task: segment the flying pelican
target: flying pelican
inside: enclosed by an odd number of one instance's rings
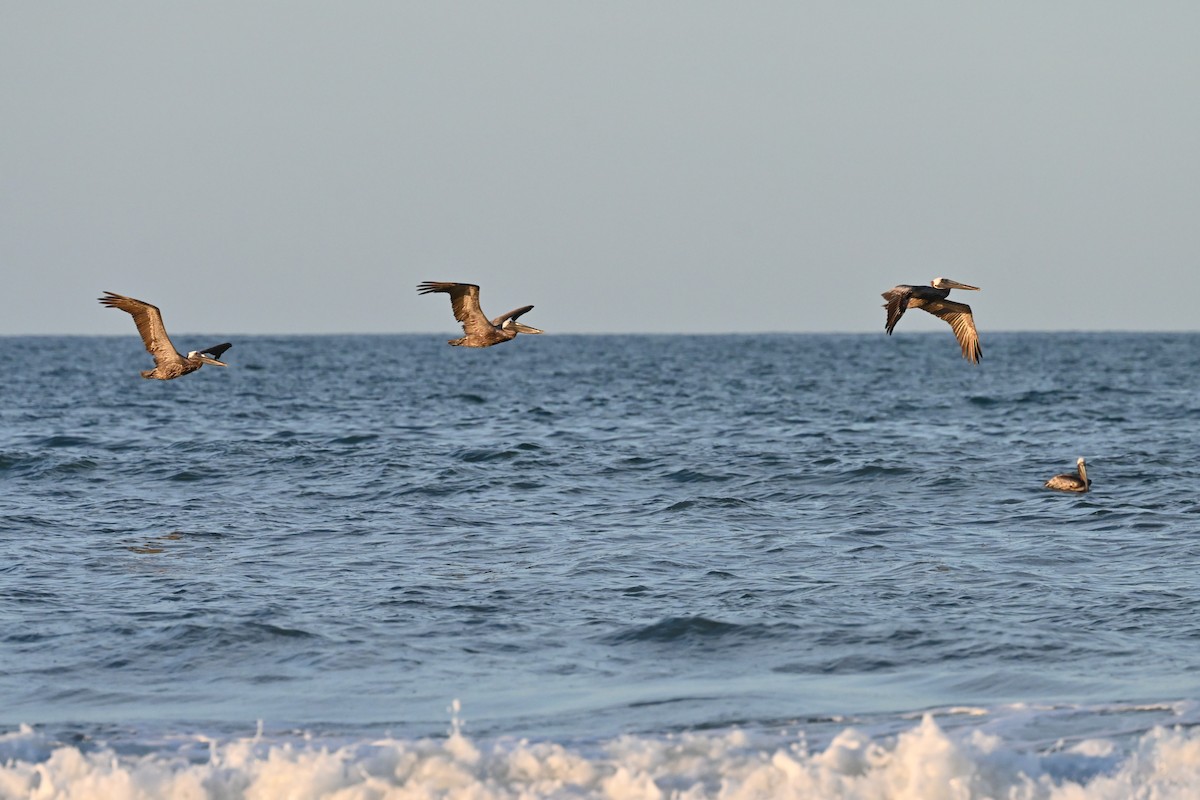
[[[946,300],[951,289],[976,290],[980,288],[941,277],[933,279],[930,286],[899,285],[882,294],[887,312],[886,331],[890,335],[907,308],[920,308],[948,322],[961,346],[963,357],[976,364],[982,356],[982,352],[970,307],[965,304]]]
[[[190,351],[186,357],[176,351],[167,334],[159,309],[153,305],[133,298],[105,291],[105,296],[98,299],[101,304],[124,311],[132,315],[147,350],[154,358],[156,366],[153,370],[140,371],[141,377],[148,379],[168,380],[199,370],[203,364],[228,366],[218,358],[231,347],[231,343],[223,343],[197,351]]]
[[[1076,460],[1078,472],[1060,474],[1051,478],[1044,484],[1046,488],[1062,491],[1083,493],[1088,492],[1091,482],[1087,477],[1085,459],[1081,457]]]
[[[542,330],[518,322],[517,318],[533,309],[532,305],[521,307],[489,321],[482,312],[479,301],[479,286],[467,283],[426,281],[418,285],[419,294],[441,292],[450,294],[454,316],[462,325],[465,337],[447,341],[451,346],[486,347],[511,340],[519,333],[542,334]]]

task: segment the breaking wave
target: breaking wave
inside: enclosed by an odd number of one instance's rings
[[[150,751],[120,753],[104,745],[89,747],[54,742],[27,726],[0,737],[0,793],[1,797],[221,800],[386,800],[390,798],[630,798],[696,800],[707,798],[866,798],[1058,800],[1195,797],[1200,790],[1200,734],[1194,729],[1156,727],[1126,742],[1095,738],[1029,751],[980,730],[947,732],[929,715],[897,735],[874,739],[854,728],[845,728],[823,747],[809,747],[802,732],[752,733],[740,730],[689,733],[656,737],[629,736],[577,746],[522,740],[471,741],[457,723],[448,737],[408,740],[388,738],[350,742],[308,737],[265,738],[261,735],[219,742],[201,736],[179,737]]]

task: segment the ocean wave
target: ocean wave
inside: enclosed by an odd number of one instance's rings
[[[789,635],[795,632],[795,625],[780,623],[775,625],[759,624],[736,624],[719,621],[700,616],[666,618],[650,625],[631,627],[605,637],[606,641],[615,644],[638,642],[663,643],[710,641],[720,639],[751,639],[772,638],[785,632]]]
[[[726,474],[715,474],[698,470],[686,469],[681,469],[669,473],[664,476],[668,480],[679,483],[714,482],[723,482],[729,480],[731,476]]]
[[[690,499],[677,501],[665,508],[663,512],[677,512],[694,508],[703,509],[714,509],[747,508],[753,505],[749,500],[733,497],[699,497]]]
[[[378,434],[371,433],[363,434],[346,435],[332,439],[330,443],[337,445],[355,445],[373,441],[380,438]]]
[[[928,715],[896,735],[873,737],[854,727],[844,728],[823,746],[811,747],[802,732],[755,733],[738,729],[651,737],[630,735],[581,745],[519,740],[471,741],[457,725],[447,737],[410,740],[387,737],[355,741],[303,736],[265,737],[261,734],[221,741],[199,735],[174,737],[122,753],[109,746],[59,742],[28,725],[0,736],[0,796],[50,798],[273,800],[279,798],[358,800],[467,797],[488,800],[515,798],[794,798],[919,798],[923,800],[968,800],[1003,797],[1013,800],[1104,800],[1135,797],[1184,800],[1200,794],[1200,730],[1156,727],[1127,741],[1096,738],[1031,750],[974,728],[946,729]]]
[[[85,437],[66,435],[54,435],[38,441],[39,446],[53,448],[80,447],[88,447],[94,444],[91,440]]]
[[[511,460],[520,456],[521,452],[516,449],[465,448],[456,451],[451,455],[455,458],[468,463],[482,463]]]
[[[0,452],[0,476],[9,477],[18,477],[36,480],[52,480],[65,477],[69,478],[96,470],[100,465],[100,460],[87,456],[72,456],[55,453],[36,455],[20,452]]]
[[[300,628],[255,621],[248,621],[229,625],[208,625],[195,622],[184,622],[173,626],[164,635],[166,639],[155,644],[153,649],[185,650],[192,647],[227,648],[246,642],[260,642],[264,640],[319,639],[318,634]]]

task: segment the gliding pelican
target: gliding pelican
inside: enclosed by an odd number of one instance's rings
[[[517,318],[531,310],[535,306],[529,305],[516,309],[489,321],[482,312],[479,301],[479,286],[465,283],[425,281],[417,286],[420,294],[439,292],[450,294],[454,317],[462,324],[465,337],[447,341],[451,346],[486,347],[511,340],[519,333],[532,334],[542,334],[542,330],[518,322]]]
[[[1044,485],[1047,488],[1060,491],[1083,493],[1089,491],[1091,481],[1087,477],[1085,459],[1081,457],[1076,461],[1078,470],[1076,473],[1066,473],[1057,475],[1048,480]]]
[[[946,278],[940,277],[933,280],[930,286],[899,285],[882,294],[887,312],[886,331],[890,335],[907,308],[920,308],[948,322],[961,346],[963,357],[974,363],[978,363],[982,353],[971,310],[968,305],[946,300],[951,289],[973,290],[978,291],[979,287],[963,284]]]
[[[148,379],[169,380],[195,371],[205,364],[228,366],[218,358],[231,347],[231,343],[223,343],[198,351],[190,351],[186,357],[177,352],[167,334],[158,308],[152,304],[110,292],[105,292],[105,296],[98,299],[101,304],[124,311],[132,315],[147,350],[155,359],[155,369],[140,372],[142,377]]]

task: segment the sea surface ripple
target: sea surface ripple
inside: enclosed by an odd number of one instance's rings
[[[831,724],[827,742],[852,718],[900,731],[922,709],[1046,704],[1050,708],[1185,702],[1200,698],[1200,499],[1200,336],[1193,334],[988,334],[981,366],[966,364],[946,332],[894,335],[539,336],[480,351],[449,347],[433,335],[235,337],[228,363],[169,383],[139,379],[150,359],[131,336],[6,338],[0,356],[0,689],[2,725],[37,724],[52,737],[149,737],[185,729],[231,736],[264,719],[269,726],[355,737],[394,732],[415,738],[445,734],[448,702],[458,698],[472,735],[576,742],[802,724]],[[1094,491],[1081,497],[1045,491],[1041,482],[1086,456]]]

